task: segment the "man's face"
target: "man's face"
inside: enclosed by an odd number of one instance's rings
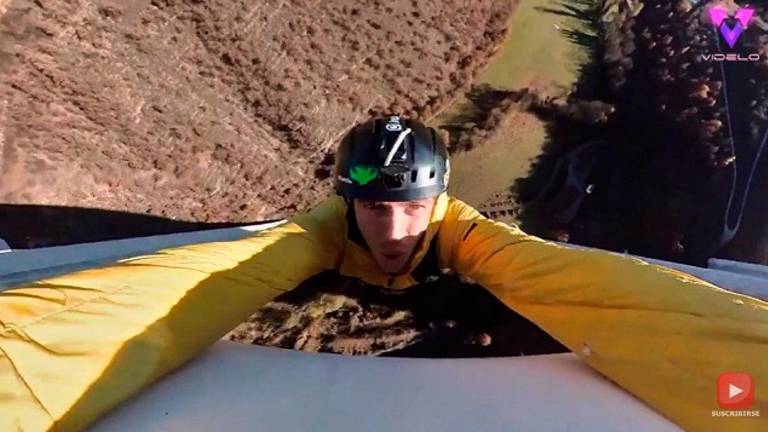
[[[401,271],[408,262],[416,246],[429,224],[432,211],[435,201],[434,197],[420,200],[404,202],[389,202],[354,200],[354,206],[357,224],[374,257],[382,269],[389,274],[396,274]]]

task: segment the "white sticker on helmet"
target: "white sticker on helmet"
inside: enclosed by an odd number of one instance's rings
[[[389,131],[400,131],[402,130],[402,126],[400,123],[400,118],[397,116],[390,116],[388,121],[386,125],[385,124],[385,129]]]

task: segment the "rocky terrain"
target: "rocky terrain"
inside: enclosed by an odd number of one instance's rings
[[[225,337],[230,340],[314,352],[325,352],[349,355],[375,355],[409,357],[472,357],[515,356],[566,352],[567,349],[525,318],[512,311],[482,287],[448,274],[435,282],[420,285],[399,294],[393,294],[354,279],[327,272],[306,281],[295,289],[278,297]]]

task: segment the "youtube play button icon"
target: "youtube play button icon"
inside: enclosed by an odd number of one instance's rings
[[[732,384],[728,384],[729,386],[729,398],[733,400],[735,396],[737,396],[745,392],[744,391],[744,390]]]
[[[753,404],[755,391],[753,377],[747,373],[737,372],[721,373],[717,381],[717,400],[720,408],[727,409],[743,409],[748,408]]]

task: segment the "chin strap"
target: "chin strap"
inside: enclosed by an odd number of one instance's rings
[[[358,227],[355,215],[354,206],[353,200],[345,197],[345,201],[347,204],[347,210],[346,214],[347,224],[348,229],[347,232],[347,238],[353,241],[367,250],[370,250],[363,236]]]

